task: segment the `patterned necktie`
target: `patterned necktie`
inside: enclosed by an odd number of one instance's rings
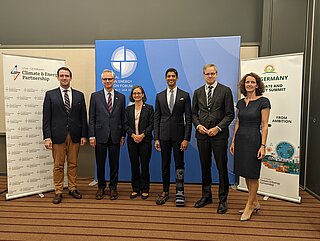
[[[64,98],[65,102],[64,101],[65,108],[68,114],[69,114],[71,110],[70,105],[70,101],[68,93],[68,90],[63,90],[64,94]]]
[[[213,86],[208,86],[209,90],[208,91],[207,101],[208,107],[210,107],[212,103],[212,92]]]
[[[111,114],[112,110],[112,97],[110,92],[109,91],[108,96],[107,109]]]
[[[170,91],[171,95],[170,93],[169,105],[170,113],[172,113],[174,104],[174,96],[173,92],[175,92],[171,89]]]

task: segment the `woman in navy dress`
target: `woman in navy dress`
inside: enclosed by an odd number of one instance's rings
[[[271,106],[268,98],[262,96],[265,89],[265,87],[259,76],[254,73],[248,73],[239,81],[240,93],[246,97],[238,101],[237,106],[237,119],[230,149],[231,154],[234,155],[235,172],[237,175],[245,178],[248,191],[248,199],[244,210],[240,210],[241,216],[240,221],[246,221],[250,219],[254,210],[256,212],[261,208],[257,198],[257,193],[259,186],[259,181],[261,166],[261,161],[267,151],[265,150],[268,131],[268,122]]]
[[[147,199],[149,195],[150,178],[149,165],[151,157],[153,136],[152,136],[154,113],[153,107],[145,103],[147,99],[144,90],[141,86],[133,86],[130,96],[130,101],[135,103],[127,107],[125,118],[124,128],[128,135],[127,139],[127,143],[131,166],[132,192],[129,198],[134,199],[141,193],[141,199]]]

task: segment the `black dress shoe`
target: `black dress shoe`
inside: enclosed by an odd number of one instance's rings
[[[61,203],[62,199],[62,194],[55,194],[55,195],[52,202],[54,203],[52,204],[57,204]]]
[[[110,193],[110,200],[114,200],[118,199],[118,194],[117,190],[111,190]]]
[[[169,193],[167,192],[161,192],[163,193],[159,194],[157,199],[156,200],[156,204],[158,205],[162,205],[166,203],[166,202],[169,198]]]
[[[218,215],[219,214],[223,214],[227,212],[228,207],[227,206],[227,202],[219,202],[219,204],[217,210]]]
[[[98,190],[96,194],[96,200],[100,200],[103,199],[105,193],[104,189],[98,189]]]
[[[82,197],[82,195],[77,191],[79,190],[71,190],[70,192],[69,190],[69,195],[70,195],[75,198],[77,199],[81,199]]]
[[[207,197],[203,197],[195,203],[194,207],[196,208],[200,208],[212,203],[212,201],[213,203],[212,198]]]

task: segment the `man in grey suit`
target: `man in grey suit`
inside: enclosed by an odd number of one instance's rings
[[[78,199],[83,198],[77,189],[77,163],[79,147],[86,143],[87,133],[87,115],[85,101],[83,93],[70,87],[70,83],[72,79],[72,73],[70,69],[66,67],[60,67],[57,72],[57,77],[60,83],[60,87],[46,92],[43,107],[43,135],[45,142],[45,147],[52,150],[54,165],[53,176],[55,188],[55,195],[53,201],[54,204],[59,204],[62,200],[64,173],[64,167],[65,159],[67,159],[68,187],[70,195]]]
[[[114,200],[118,198],[117,186],[118,182],[119,157],[120,153],[120,145],[124,145],[125,137],[124,123],[125,117],[125,96],[114,89],[113,87],[115,80],[115,75],[113,71],[109,70],[104,70],[101,75],[103,85],[104,89],[91,94],[89,114],[89,129],[90,145],[95,148],[96,162],[98,182],[98,190],[96,194],[96,199],[99,200],[104,197],[106,185],[105,176],[105,166],[107,154],[107,150],[109,153],[110,179],[109,187],[110,199]]]
[[[155,142],[154,144],[157,151],[161,151],[163,187],[163,191],[155,202],[159,205],[163,204],[169,199],[170,176],[170,166],[172,149],[174,155],[176,174],[176,206],[184,206],[185,201],[184,192],[184,151],[187,150],[191,135],[192,122],[191,109],[191,102],[189,94],[181,89],[177,88],[176,82],[178,78],[178,73],[176,69],[171,68],[166,71],[165,77],[169,88],[157,94],[156,98],[154,120],[154,130]]]
[[[192,120],[196,130],[197,145],[198,147],[201,164],[202,178],[202,198],[195,203],[195,208],[201,208],[208,204],[212,203],[211,183],[212,183],[211,171],[212,159],[212,152],[213,152],[219,174],[219,203],[217,211],[220,215],[227,211],[227,198],[229,189],[229,185],[227,163],[227,155],[229,132],[228,126],[234,118],[234,107],[232,93],[229,87],[227,87],[217,82],[218,68],[213,64],[206,64],[203,69],[204,78],[207,84],[194,91],[192,107]]]

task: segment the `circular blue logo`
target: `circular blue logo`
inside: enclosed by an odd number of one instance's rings
[[[111,58],[111,62],[112,68],[116,71],[120,73],[120,78],[124,78],[128,77],[133,74],[136,68],[137,64],[137,58],[135,53],[131,50],[122,46],[121,46],[114,51]]]

